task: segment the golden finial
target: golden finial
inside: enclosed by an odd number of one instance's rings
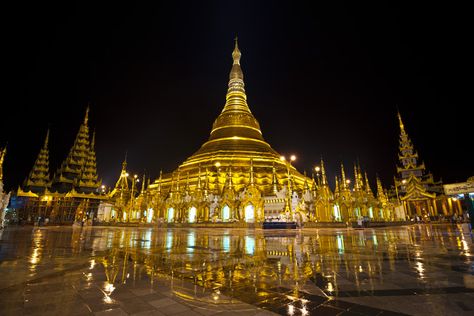
[[[401,116],[400,112],[398,110],[397,114],[398,116],[400,129],[403,134],[405,132],[404,127],[404,126]]]
[[[84,121],[84,125],[87,125],[88,123],[88,117],[90,108],[90,104],[88,103],[86,110]]]
[[[94,129],[91,141],[90,148],[93,150],[95,146],[95,136],[96,134]]]
[[[49,128],[48,128],[44,144],[43,148],[46,149],[47,149],[49,141],[49,135],[50,131]]]
[[[240,51],[238,47],[238,39],[239,38],[235,37],[235,46],[232,54],[233,60],[234,61],[233,64],[237,64],[240,65],[241,52]]]

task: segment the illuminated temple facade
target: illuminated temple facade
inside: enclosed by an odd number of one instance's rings
[[[118,181],[113,191],[108,194],[112,202],[99,211],[102,220],[178,223],[228,223],[257,225],[265,221],[328,222],[350,222],[362,217],[383,221],[404,220],[405,215],[402,209],[397,209],[398,203],[390,201],[378,178],[377,181],[377,193],[372,192],[367,176],[358,165],[354,167],[354,179],[352,183],[346,175],[342,163],[340,175],[336,177],[336,186],[333,191],[329,186],[323,161],[320,162],[316,176],[308,177],[297,171],[292,165],[292,157],[283,157],[272,148],[264,139],[259,124],[248,106],[243,74],[240,63],[241,53],[236,42],[232,55],[233,63],[230,73],[225,105],[213,124],[208,141],[171,173],[160,174],[159,178],[145,188],[145,181],[142,181],[142,189],[130,192],[130,187],[136,184],[137,177],[130,177],[124,164]]]
[[[240,64],[241,54],[236,40],[232,56],[233,64],[230,72],[225,104],[212,126],[209,138],[198,150],[178,166],[173,172],[161,174],[154,182],[128,173],[126,158],[114,188],[105,193],[97,174],[95,147],[95,135],[89,136],[88,109],[72,147],[67,157],[51,178],[49,170],[49,131],[31,172],[17,193],[24,203],[20,215],[24,220],[33,221],[40,217],[47,218],[52,222],[66,223],[81,222],[144,223],[175,226],[186,225],[226,225],[234,227],[259,227],[264,222],[298,222],[310,227],[337,222],[344,224],[354,222],[362,218],[383,222],[408,220],[406,217],[462,214],[461,207],[442,195],[441,182],[435,182],[431,174],[425,172],[424,164],[418,163],[418,156],[406,132],[400,115],[400,164],[397,169],[399,176],[395,181],[394,190],[387,191],[378,177],[372,190],[369,179],[358,163],[354,165],[352,175],[341,163],[340,172],[335,178],[335,186],[330,188],[324,162],[321,160],[311,177],[301,173],[292,165],[293,157],[283,157],[265,141],[259,123],[253,115],[247,103],[243,73]]]

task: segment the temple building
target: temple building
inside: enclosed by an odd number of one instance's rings
[[[58,223],[66,223],[79,222],[93,217],[97,212],[99,202],[105,198],[99,191],[101,183],[97,175],[95,147],[95,132],[90,139],[88,122],[89,108],[88,106],[83,123],[80,126],[79,131],[67,157],[51,178],[49,170],[49,129],[47,132],[45,140],[31,171],[21,187],[17,191],[17,196],[24,200],[23,207],[19,211],[18,217],[28,221],[35,221],[41,218]]]
[[[402,220],[405,216],[395,216],[393,203],[383,202],[384,193],[374,196],[369,186],[367,176],[363,179],[360,167],[355,168],[354,188],[351,188],[341,165],[341,179],[336,179],[337,183],[334,194],[330,188],[327,180],[323,160],[317,171],[317,179],[311,178],[298,172],[292,165],[293,157],[283,157],[278,153],[265,141],[259,124],[248,106],[243,74],[240,62],[241,54],[236,40],[232,55],[233,63],[230,72],[225,104],[220,114],[213,123],[209,138],[197,151],[183,162],[177,169],[170,173],[161,174],[159,178],[142,191],[141,197],[129,196],[133,199],[140,199],[140,203],[134,203],[135,208],[141,208],[140,214],[130,208],[128,214],[134,214],[140,218],[119,214],[117,220],[134,220],[152,222],[163,220],[168,223],[214,223],[227,222],[244,223],[253,225],[267,221],[328,222],[350,222],[364,216],[377,220]],[[113,191],[122,192],[119,182]]]
[[[397,168],[397,172],[399,176],[395,181],[395,188],[409,216],[438,216],[437,201],[437,194],[443,194],[442,181],[434,181],[433,175],[429,172],[427,172],[424,162],[420,163],[418,154],[415,150],[411,140],[406,132],[400,113],[398,113],[398,117],[400,130],[399,149],[399,160],[400,164]],[[445,215],[449,215],[447,211]]]

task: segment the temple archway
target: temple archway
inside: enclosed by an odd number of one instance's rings
[[[188,222],[191,223],[195,223],[196,221],[197,211],[196,207],[193,206],[189,209],[188,214]]]
[[[255,222],[255,207],[252,205],[254,204],[249,203],[249,204],[245,206],[244,212],[244,216],[245,222],[251,223]]]
[[[227,222],[225,221],[229,221],[230,217],[230,207],[228,205],[224,205],[224,207],[222,209],[222,221]]]
[[[174,208],[170,207],[169,209],[168,207],[167,216],[167,220],[168,222],[172,222],[174,219]]]

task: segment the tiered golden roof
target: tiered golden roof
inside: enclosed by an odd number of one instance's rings
[[[100,180],[98,180],[96,164],[96,159],[94,147],[95,138],[90,143],[88,122],[89,106],[86,111],[85,117],[77,135],[74,143],[67,157],[63,162],[61,166],[56,173],[53,179],[52,190],[63,193],[71,191],[73,189],[80,193],[91,193],[100,187]]]
[[[41,148],[40,152],[28,177],[25,181],[23,187],[25,191],[31,191],[37,193],[43,192],[52,185],[51,184],[49,169],[49,152],[48,148],[49,138],[49,129],[48,129],[43,147]]]

